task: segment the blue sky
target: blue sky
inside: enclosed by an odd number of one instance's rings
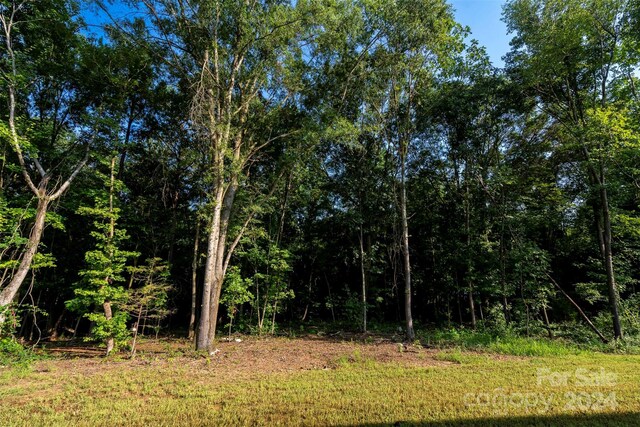
[[[506,26],[501,20],[502,6],[505,0],[448,0],[455,10],[455,17],[458,22],[471,28],[471,38],[477,39],[481,45],[485,46],[493,64],[499,67],[503,66],[502,56],[508,52],[510,38],[506,33]],[[105,22],[109,20],[102,13],[100,18],[95,16],[96,6],[86,8],[87,3],[83,14],[89,23]],[[127,8],[121,4],[121,0],[117,0],[112,3],[112,12],[115,17],[121,17],[127,14]]]
[[[472,33],[471,38],[477,39],[481,45],[485,47],[492,62],[495,66],[502,67],[504,64],[501,58],[509,51],[509,42],[511,37],[507,35],[506,25],[501,20],[503,0],[448,0],[455,10],[455,15],[457,22],[470,27]]]

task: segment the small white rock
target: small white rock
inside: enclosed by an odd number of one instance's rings
[[[213,356],[220,352],[220,350],[216,348],[216,349],[210,352],[210,356]]]
[[[237,343],[242,342],[242,339],[238,338],[237,338],[236,337],[235,342],[239,342]]]

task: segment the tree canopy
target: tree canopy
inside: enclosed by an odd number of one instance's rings
[[[365,332],[386,325],[400,326],[411,342],[416,329],[462,327],[531,335],[566,336],[580,341],[640,338],[640,149],[638,83],[640,9],[637,0],[509,0],[502,15],[513,38],[504,69],[493,67],[485,51],[456,20],[445,0],[146,0],[125,2],[134,18],[112,19],[98,36],[90,32],[76,0],[1,0],[0,5],[0,148],[0,332],[36,340],[72,333],[105,343],[108,352],[148,329],[168,328],[193,337],[198,350],[212,351],[217,330],[275,334],[323,322]],[[112,16],[110,2],[96,2],[93,6]]]

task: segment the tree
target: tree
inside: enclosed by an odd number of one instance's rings
[[[155,31],[159,33],[167,55],[166,59],[174,69],[174,74],[186,87],[190,87],[191,107],[189,114],[192,135],[198,142],[198,151],[206,153],[207,204],[210,210],[202,300],[196,345],[199,350],[209,349],[215,336],[222,285],[231,257],[241,237],[244,226],[230,240],[229,233],[238,191],[246,185],[250,168],[262,150],[270,144],[291,135],[291,129],[273,133],[262,127],[283,109],[291,108],[296,99],[291,86],[297,83],[296,62],[303,53],[295,43],[305,32],[304,24],[311,17],[306,2],[238,1],[189,1],[161,0],[144,2]],[[241,224],[248,224],[254,214],[250,213]]]
[[[6,48],[2,56],[2,76],[7,92],[7,120],[0,125],[0,136],[8,140],[25,183],[37,202],[36,212],[31,231],[20,255],[20,262],[12,273],[8,282],[0,292],[0,307],[5,307],[13,301],[30,269],[42,238],[49,205],[63,195],[88,161],[88,147],[85,135],[79,134],[73,129],[72,122],[73,113],[67,99],[69,93],[73,91],[73,82],[63,78],[64,73],[72,70],[75,64],[73,56],[81,42],[77,32],[77,25],[72,19],[75,9],[75,3],[54,0],[39,2],[25,0],[19,1],[3,2],[0,6],[1,37]],[[67,174],[62,173],[68,166],[68,159],[74,159],[76,145],[86,145],[84,157],[77,161]],[[55,30],[43,37],[37,26],[47,20]],[[44,62],[63,64],[55,69],[44,71]],[[32,115],[38,117],[45,126],[38,128],[35,120],[30,120]],[[51,161],[50,170],[45,169],[45,160]],[[58,49],[63,52],[55,54]]]
[[[116,194],[120,185],[116,178],[116,156],[111,156],[109,168],[109,175],[105,177],[107,189],[96,194],[94,207],[85,207],[80,210],[83,214],[94,217],[94,230],[90,233],[96,239],[95,248],[84,254],[87,268],[79,273],[83,280],[75,290],[75,298],[67,302],[67,307],[81,313],[93,323],[92,335],[105,343],[107,355],[128,338],[127,322],[128,314],[123,308],[128,298],[127,292],[121,284],[124,280],[123,274],[128,259],[140,255],[135,252],[123,250],[121,246],[128,237],[125,230],[118,228],[119,209],[116,205]],[[149,274],[154,273],[152,263]]]
[[[122,305],[122,309],[135,321],[132,327],[133,335],[131,346],[131,358],[135,356],[137,339],[140,328],[146,326],[147,322],[155,322],[156,339],[158,334],[161,320],[167,317],[172,311],[168,306],[168,298],[173,286],[169,282],[169,276],[168,265],[159,258],[153,258],[147,260],[145,265],[137,267],[130,267],[129,270],[132,276],[126,299]],[[135,284],[140,286],[132,288],[130,287]]]
[[[615,88],[619,81],[627,78],[621,59],[622,34],[628,2],[624,0],[600,1],[517,0],[506,4],[505,17],[509,31],[516,33],[512,43],[513,47],[508,60],[510,72],[518,82],[531,91],[549,122],[545,130],[549,137],[556,139],[559,148],[572,153],[575,159],[580,159],[590,190],[586,200],[592,206],[594,229],[604,266],[615,339],[623,337],[619,309],[619,288],[614,270],[612,223],[609,176],[612,145],[611,137],[596,138],[594,132],[594,119],[599,113],[615,106]]]
[[[407,339],[411,340],[415,337],[412,314],[412,291],[409,233],[408,193],[407,189],[408,165],[412,147],[419,136],[416,119],[416,112],[421,102],[425,102],[431,89],[435,76],[445,68],[450,55],[460,48],[455,32],[456,27],[449,8],[445,3],[438,0],[408,0],[395,2],[391,8],[385,3],[364,1],[360,6],[364,14],[364,37],[359,37],[363,44],[359,48],[359,53],[354,62],[350,74],[366,83],[357,107],[365,117],[357,118],[354,122],[375,138],[391,155],[395,162],[395,179],[397,183],[397,208],[399,216],[399,243],[402,250],[404,289],[404,308]],[[352,76],[342,76],[348,80]]]

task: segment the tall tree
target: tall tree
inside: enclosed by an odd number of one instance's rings
[[[15,298],[32,264],[43,234],[47,214],[50,204],[64,194],[88,160],[88,146],[85,135],[77,129],[86,128],[86,123],[73,122],[80,114],[69,100],[75,92],[74,69],[76,65],[76,55],[82,43],[74,17],[77,12],[76,3],[64,1],[34,1],[24,0],[3,2],[0,6],[1,37],[5,48],[2,54],[2,76],[7,92],[6,122],[2,121],[2,137],[8,139],[24,182],[37,202],[34,223],[21,255],[19,264],[0,293],[0,308],[8,305]],[[86,145],[85,155],[69,168],[68,159],[73,159],[79,145]],[[45,36],[39,27],[46,21],[51,29]]]
[[[590,190],[587,199],[592,208],[594,227],[606,276],[606,282],[615,338],[622,338],[622,330],[619,309],[619,288],[614,270],[610,175],[612,151],[614,147],[612,136],[594,132],[599,115],[616,108],[615,87],[621,79],[627,79],[621,53],[622,37],[629,2],[625,0],[516,0],[508,3],[505,10],[505,18],[509,30],[515,33],[508,62],[511,74],[537,97],[539,105],[548,118],[547,135],[556,140],[560,148],[571,152],[584,168]]]
[[[438,0],[402,0],[393,3],[393,7],[388,7],[388,3],[369,1],[362,2],[365,37],[361,52],[354,65],[352,74],[366,82],[367,87],[359,101],[358,107],[367,117],[358,121],[366,124],[366,129],[395,159],[395,177],[397,184],[397,208],[399,216],[399,244],[401,248],[404,286],[404,313],[407,339],[413,340],[415,336],[412,312],[412,291],[409,223],[407,182],[409,161],[415,141],[419,136],[416,113],[421,102],[426,102],[437,75],[445,68],[453,53],[461,47],[456,32],[456,26],[448,5]]]
[[[207,249],[199,324],[196,345],[198,349],[210,349],[216,332],[218,309],[223,280],[233,253],[247,224],[256,213],[251,211],[240,222],[243,226],[230,238],[230,229],[238,192],[241,186],[247,187],[251,167],[264,148],[291,135],[291,129],[285,130],[276,126],[270,131],[262,127],[281,111],[294,105],[296,95],[291,86],[297,82],[295,63],[303,54],[296,41],[303,36],[304,23],[311,17],[304,2],[248,1],[225,0],[221,1],[190,1],[160,0],[143,2],[154,27],[153,37],[159,34],[175,76],[190,88],[191,106],[189,117],[192,134],[199,144],[198,150],[206,154],[207,203],[209,211]]]

